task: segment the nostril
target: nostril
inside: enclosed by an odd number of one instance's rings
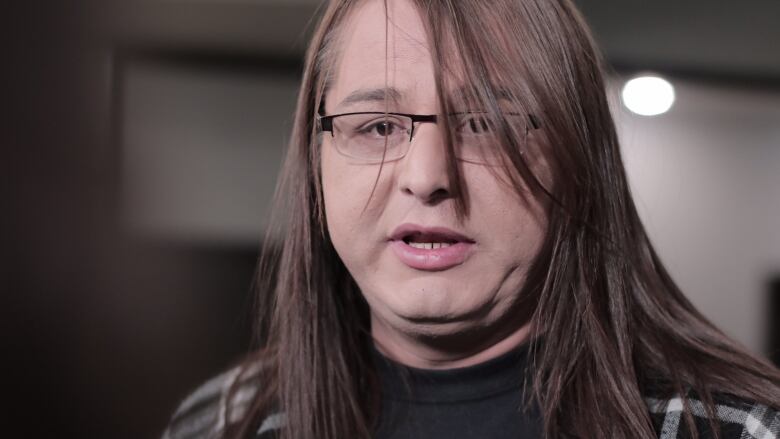
[[[417,188],[416,190],[409,186],[401,188],[405,194],[410,195],[421,200],[423,203],[431,205],[436,204],[453,196],[447,188],[441,187],[431,190],[424,188]]]
[[[428,200],[429,203],[435,203],[439,201],[450,197],[450,192],[447,190],[443,188],[439,188],[434,191],[429,195]]]

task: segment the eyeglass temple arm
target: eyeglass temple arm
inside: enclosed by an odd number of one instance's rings
[[[333,135],[333,115],[327,116],[319,115],[318,118],[320,130],[324,132],[331,132]],[[403,116],[411,117],[413,127],[415,122],[430,122],[437,123],[437,115],[413,115],[407,114]],[[541,126],[539,119],[533,114],[528,114],[529,120],[533,129],[539,129]],[[412,126],[412,132],[414,129]]]

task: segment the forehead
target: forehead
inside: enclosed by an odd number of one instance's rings
[[[342,105],[344,98],[356,91],[382,89],[386,86],[399,92],[397,98],[405,104],[414,105],[422,102],[435,103],[435,90],[433,64],[423,20],[416,8],[409,0],[387,1],[387,12],[383,1],[367,0],[351,13],[340,32],[333,78],[326,102],[330,111],[360,104],[354,102]]]

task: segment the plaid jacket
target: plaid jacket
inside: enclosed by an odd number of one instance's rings
[[[227,422],[235,422],[241,417],[257,390],[249,384],[243,385],[230,402],[231,411],[227,410],[227,392],[237,376],[237,369],[214,378],[200,387],[183,402],[175,413],[162,438],[171,439],[220,438]],[[716,398],[715,424],[720,426],[720,439],[780,439],[780,409],[720,396]],[[646,398],[646,402],[659,439],[682,439],[691,437],[682,412],[683,406],[681,398],[665,399]],[[714,438],[708,416],[701,401],[692,396],[687,398],[701,439]],[[271,439],[275,437],[275,431],[283,427],[285,423],[284,413],[276,413],[264,419],[256,435],[256,439]],[[231,419],[226,419],[229,412]]]
[[[715,422],[720,428],[720,439],[780,439],[780,411],[776,408],[772,408],[759,404],[754,404],[721,395],[715,397]],[[679,396],[670,400],[647,398],[646,400],[656,431],[661,439],[680,439],[692,437],[683,414],[683,400]],[[714,437],[710,424],[710,418],[707,413],[702,402],[694,397],[688,397],[688,403],[701,439]]]

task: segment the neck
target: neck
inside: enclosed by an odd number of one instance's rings
[[[407,366],[422,369],[451,369],[471,366],[485,362],[509,352],[527,341],[531,332],[530,322],[515,327],[495,328],[482,328],[443,334],[439,333],[432,335],[424,331],[411,333],[393,330],[382,320],[372,316],[372,336],[377,350],[390,359]]]

